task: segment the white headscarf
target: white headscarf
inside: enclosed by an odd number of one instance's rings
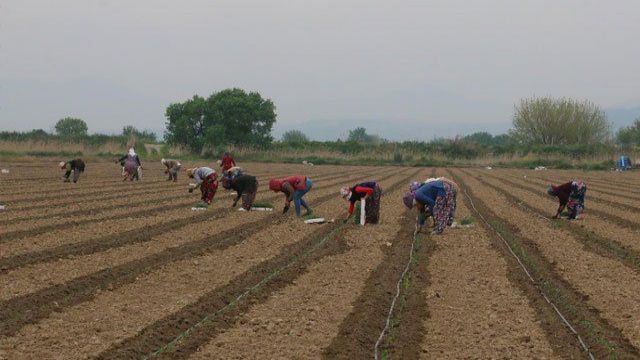
[[[128,155],[132,156],[136,156],[136,155],[135,151],[133,147],[132,146],[129,150]]]
[[[61,168],[65,167],[66,163],[64,162],[60,162],[59,165],[60,169]]]
[[[349,188],[347,187],[342,187],[340,191],[341,196],[344,198],[348,198],[350,196],[351,192]]]
[[[162,164],[164,165],[166,163],[166,159],[162,158],[161,161]]]

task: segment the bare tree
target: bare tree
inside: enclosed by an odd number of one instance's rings
[[[564,98],[543,97],[537,98],[524,99],[516,106],[511,133],[519,140],[524,143],[533,144],[560,145],[579,144],[585,145],[599,143],[609,140],[611,135],[611,125],[607,120],[603,111],[595,104],[589,101],[580,101]]]

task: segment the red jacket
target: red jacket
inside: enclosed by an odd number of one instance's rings
[[[572,190],[572,182],[570,182],[557,186],[552,186],[552,188],[559,200],[560,206],[563,206],[567,204],[569,200]]]
[[[302,175],[294,175],[296,176],[292,176],[285,178],[283,182],[287,182],[293,186],[294,190],[298,191],[298,190],[302,191],[306,190],[306,181],[307,177]]]
[[[352,215],[354,210],[355,204],[355,202],[361,199],[366,196],[370,196],[374,193],[374,189],[369,187],[361,186],[357,186],[353,189],[352,194],[352,198],[354,199],[350,199],[350,204],[348,212],[351,216]],[[353,196],[355,192],[356,196]]]
[[[236,166],[236,164],[233,158],[229,155],[224,155],[222,159],[222,163],[221,165],[222,171],[225,171],[235,166]]]

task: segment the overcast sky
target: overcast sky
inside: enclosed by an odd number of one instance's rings
[[[232,0],[228,1],[100,0],[0,0],[0,130],[51,129],[58,119],[65,116],[82,117],[92,131],[113,132],[128,124],[156,131],[164,130],[164,111],[168,103],[182,101],[196,94],[205,96],[230,86],[258,91],[276,103],[278,116],[275,134],[297,127],[315,138],[343,135],[355,125],[363,125],[387,138],[430,138],[484,130],[498,133],[509,128],[514,104],[521,98],[536,95],[565,96],[591,100],[606,108],[640,107],[640,47],[637,42],[640,31],[640,1],[543,0],[335,1]]]

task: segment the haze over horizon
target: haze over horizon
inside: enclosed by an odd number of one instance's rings
[[[278,118],[274,131],[276,138],[289,129],[300,129],[314,139],[334,139],[358,125],[389,139],[428,139],[477,131],[504,132],[510,128],[514,104],[524,97],[552,95],[592,100],[606,110],[616,129],[640,115],[640,96],[637,91],[640,80],[640,48],[629,41],[640,32],[640,2],[628,0],[605,2],[592,0],[536,1],[359,1],[290,2],[284,1],[124,1],[94,0],[82,1],[4,0],[0,5],[0,130],[52,129],[57,120],[68,115],[86,120],[91,132],[119,132],[125,124],[158,132],[164,130],[164,110],[170,103],[183,101],[196,94],[204,96],[231,86],[259,92],[276,103]]]

